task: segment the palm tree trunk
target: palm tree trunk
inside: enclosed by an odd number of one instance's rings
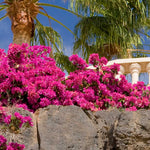
[[[16,23],[16,21],[14,20],[12,20],[12,25],[13,39],[13,43],[21,45],[23,43],[28,43],[26,44],[30,45],[30,41],[33,35],[34,31],[34,21],[33,23],[32,19],[28,19],[25,15],[23,23],[21,22]]]
[[[30,45],[30,41],[31,37],[30,36],[26,31],[21,31],[23,32],[15,33],[13,31],[13,43],[21,45],[23,43],[28,43],[26,44]]]
[[[8,1],[9,7],[7,9],[7,14],[9,17],[12,23],[11,30],[12,28],[13,36],[13,43],[20,44],[26,43],[30,45],[30,41],[34,34],[34,21],[33,21],[36,16],[39,12],[39,8],[35,3],[30,0],[15,0],[9,3]]]

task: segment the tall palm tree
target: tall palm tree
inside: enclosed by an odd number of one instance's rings
[[[63,24],[48,14],[47,13],[44,9],[43,7],[45,6],[49,7],[53,7],[67,11],[77,15],[77,14],[70,10],[63,8],[59,6],[54,5],[47,3],[40,3],[39,0],[3,0],[5,1],[0,4],[0,11],[6,10],[6,14],[0,18],[0,20],[5,19],[3,18],[9,17],[10,19],[12,24],[11,27],[13,34],[13,43],[19,44],[26,43],[31,44],[36,44],[40,43],[41,44],[50,45],[50,44],[57,50],[58,50],[58,46],[61,46],[62,43],[60,35],[50,26],[45,26],[37,19],[37,15],[40,14],[40,15],[48,17],[48,19],[52,19],[57,22],[59,23],[66,28],[71,32],[73,32]]]
[[[76,25],[75,30],[76,37],[74,47],[74,52],[80,52],[86,58],[88,58],[89,54],[95,52],[99,52],[100,56],[104,56],[110,59],[115,55],[120,57],[124,57],[127,48],[131,48],[140,44],[142,44],[141,34],[147,35],[145,28],[146,27],[150,26],[148,23],[150,15],[149,16],[150,10],[150,0],[71,0],[70,3],[73,10],[85,16],[85,17],[81,19],[79,23]]]

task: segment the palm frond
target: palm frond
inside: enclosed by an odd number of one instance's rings
[[[52,47],[53,51],[55,51],[59,52],[61,48],[62,49],[63,48],[63,44],[62,39],[58,32],[57,32],[51,27],[47,26],[43,26],[38,20],[39,19],[36,19],[35,28],[35,34],[31,41],[31,44],[34,45],[39,45],[37,44],[43,45],[47,45]]]
[[[7,17],[7,15],[3,15],[5,16],[0,17],[0,21]]]
[[[61,25],[71,32],[73,34],[74,34],[69,28],[59,21],[51,16],[47,14],[40,11],[39,13],[42,15],[43,15],[53,20]]]
[[[74,52],[80,52],[84,57],[88,57],[91,52],[95,52],[98,50],[100,55],[104,55],[108,56],[115,53],[120,55],[122,52],[123,56],[127,48],[131,48],[140,44],[142,44],[143,40],[141,36],[141,30],[145,32],[143,32],[148,38],[149,34],[148,33],[150,28],[144,28],[149,26],[150,20],[149,22],[150,14],[149,16],[150,4],[150,0],[127,0],[129,1],[123,0],[98,0],[100,1],[94,0],[70,0],[70,6],[72,10],[79,13],[84,15],[85,17],[81,19],[79,23],[75,27],[74,31],[76,36],[74,47]],[[109,47],[111,46],[117,48],[116,50]],[[103,47],[107,47],[107,50]]]
[[[58,67],[61,68],[62,71],[67,71],[67,73],[73,72],[75,69],[75,68],[71,62],[69,61],[69,57],[67,56],[61,51],[62,52],[56,52],[54,55],[55,60]]]
[[[102,47],[107,44],[108,45],[112,44],[117,46],[117,45],[122,49],[122,53],[124,53],[124,49],[128,48],[128,46],[132,46],[132,44],[140,43],[140,40],[137,40],[138,36],[137,38],[136,35],[133,30],[129,31],[130,30],[124,27],[123,27],[119,24],[116,25],[111,18],[107,17],[98,16],[94,16],[92,17],[86,17],[80,20],[80,21],[75,27],[75,31],[74,31],[77,36],[76,37],[74,46],[74,52],[78,52],[75,49],[81,50],[83,51],[82,54],[84,54],[84,58],[85,56],[89,56],[90,53],[92,53],[91,48],[92,47],[94,46],[96,48],[93,48],[93,52],[94,52],[98,51],[95,49],[101,50],[102,51],[98,53],[103,53],[104,48]],[[112,52],[112,49],[108,49],[107,52],[106,52],[106,48],[105,51],[106,53],[112,53],[114,56],[114,49]],[[133,42],[134,37],[136,40]],[[118,52],[119,51],[116,51],[116,55]]]
[[[82,19],[82,16],[75,12],[70,10],[63,7],[61,7],[56,5],[45,3],[39,3],[36,5],[43,6],[47,6],[52,7],[63,10],[72,14],[76,15],[77,17],[81,17]]]

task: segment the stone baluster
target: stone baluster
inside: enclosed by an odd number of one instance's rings
[[[137,63],[134,63],[130,65],[130,69],[129,67],[132,77],[132,84],[137,83],[139,80],[139,74],[141,70],[141,66]]]
[[[120,80],[120,75],[124,74],[125,70],[123,66],[121,65],[120,64],[120,69],[118,73],[115,77],[115,78]]]
[[[148,72],[149,80],[149,82],[147,86],[150,86],[150,63],[148,63],[146,67],[146,71]]]

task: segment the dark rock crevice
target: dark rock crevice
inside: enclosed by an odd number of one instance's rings
[[[41,140],[38,128],[38,120],[37,122],[38,116],[36,119],[36,123],[37,135],[38,148],[38,150],[41,150]]]
[[[87,110],[83,110],[84,112],[91,121],[96,125],[98,124],[98,123],[95,116],[94,117],[93,112]]]
[[[116,118],[116,119],[113,124],[112,124],[107,136],[108,136],[109,141],[109,145],[111,145],[111,149],[109,150],[117,150],[117,146],[116,139],[114,134],[115,130],[117,127],[119,121],[121,117],[122,113],[120,111],[120,113]]]

